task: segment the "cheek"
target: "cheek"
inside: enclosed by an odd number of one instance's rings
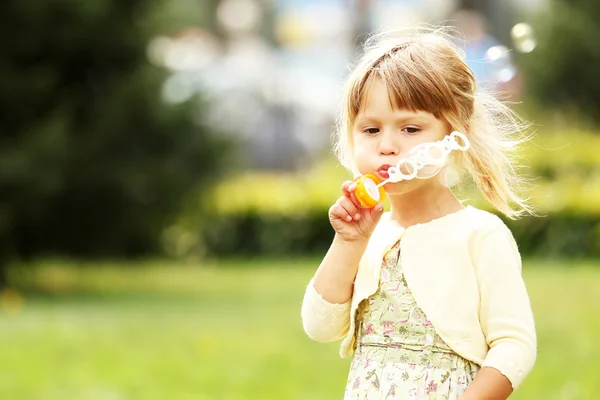
[[[356,146],[353,153],[355,162],[356,164],[359,169],[363,168],[369,164],[370,157],[370,153],[366,147],[364,146]]]
[[[365,159],[358,156],[359,157],[355,157],[354,162],[355,170],[356,173],[365,174],[369,172],[368,169],[368,164]]]
[[[356,160],[360,158],[364,158],[366,153],[367,153],[365,143],[355,137],[353,143],[354,146],[353,151],[353,155]]]

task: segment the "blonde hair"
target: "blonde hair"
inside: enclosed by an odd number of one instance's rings
[[[517,175],[514,157],[517,146],[527,139],[524,133],[528,126],[509,108],[493,96],[477,89],[474,75],[464,60],[464,54],[454,43],[448,28],[419,28],[408,31],[394,31],[375,34],[366,41],[364,53],[347,80],[335,136],[335,151],[342,165],[351,170],[355,170],[353,159],[353,126],[360,109],[364,94],[373,79],[381,79],[387,87],[391,102],[396,108],[429,112],[439,119],[445,119],[453,129],[462,132],[470,139],[471,147],[467,152],[453,155],[455,167],[468,171],[482,195],[499,211],[510,218],[515,218],[526,212],[533,213],[532,207],[516,191],[524,181]]]

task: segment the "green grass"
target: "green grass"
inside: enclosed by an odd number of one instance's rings
[[[12,277],[22,296],[9,293],[3,294],[0,315],[0,399],[31,400],[209,399],[341,399],[350,360],[338,358],[339,343],[322,344],[311,341],[303,332],[300,319],[300,307],[305,286],[318,263],[306,260],[293,262],[242,262],[212,263],[194,268],[176,264],[147,263],[136,269],[126,265],[95,265],[84,268],[62,263],[43,263],[25,273],[15,272]],[[524,275],[529,289],[538,329],[539,353],[535,369],[511,399],[599,399],[600,392],[600,262],[537,262],[526,263]]]

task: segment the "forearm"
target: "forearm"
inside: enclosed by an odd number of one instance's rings
[[[352,296],[353,288],[353,284],[358,268],[359,263],[367,245],[367,239],[363,240],[350,242],[342,240],[336,234],[331,246],[315,274],[313,284],[316,291],[328,302],[336,304],[342,304],[348,301]]]
[[[475,380],[471,383],[466,391],[460,398],[460,400],[505,400],[510,396],[513,390],[511,383],[506,377],[495,368],[487,367],[483,367],[477,374]]]

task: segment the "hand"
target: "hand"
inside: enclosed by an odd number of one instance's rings
[[[380,219],[383,212],[383,205],[380,203],[372,208],[365,208],[359,202],[354,193],[356,188],[354,181],[348,180],[342,184],[342,190],[343,194],[329,210],[329,216],[330,222],[336,233],[342,240],[350,242],[361,240],[368,240]],[[355,180],[361,176],[355,176]]]

